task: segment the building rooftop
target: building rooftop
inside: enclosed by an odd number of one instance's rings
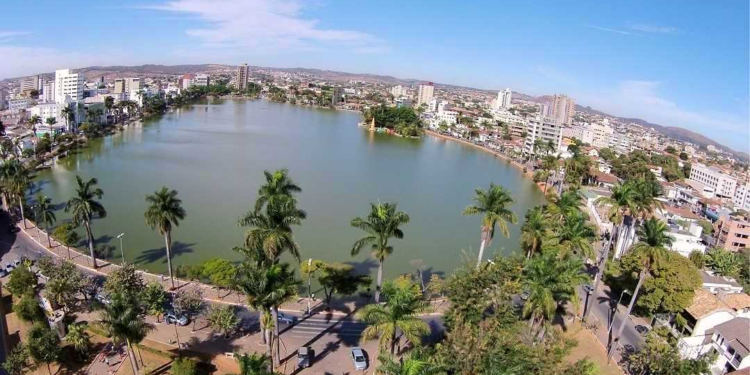
[[[664,205],[663,210],[673,215],[683,217],[681,218],[696,220],[700,219],[700,217],[688,209],[681,208],[668,205]]]
[[[693,318],[700,319],[716,311],[722,311],[733,312],[731,308],[720,300],[708,290],[702,289],[695,290],[695,295],[692,304],[685,309]]]
[[[731,308],[737,311],[741,311],[741,310],[750,308],[750,295],[744,293],[734,293],[728,294],[721,300]]]
[[[734,279],[722,276],[716,275],[706,271],[701,271],[701,277],[704,284],[709,283],[714,284],[718,284],[729,285],[733,287],[741,287],[741,285],[734,280]],[[747,297],[750,298],[750,296]]]
[[[749,354],[750,354],[750,332],[750,318],[735,318],[708,330],[707,333],[711,335],[715,332],[717,332],[723,336],[726,344],[730,345],[743,358]]]

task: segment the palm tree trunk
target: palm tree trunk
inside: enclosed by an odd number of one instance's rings
[[[267,336],[267,330],[264,323],[264,316],[265,312],[261,312],[261,314],[259,318],[260,320],[260,327],[262,331],[262,342],[263,344],[267,344],[267,339],[266,334]]]
[[[273,337],[274,355],[274,363],[275,367],[280,367],[280,347],[279,342],[280,338],[279,336],[278,311],[278,307],[274,306],[272,309],[273,320],[275,324],[274,323],[273,330]]]
[[[94,240],[91,228],[90,223],[89,221],[84,222],[88,239],[88,243],[90,252],[90,255],[92,259],[93,264],[93,268],[96,269],[98,268],[95,255],[94,248]]]
[[[612,357],[614,350],[615,346],[619,341],[623,332],[629,316],[631,313],[638,295],[640,289],[646,277],[648,271],[648,267],[644,267],[641,271],[639,276],[639,280],[635,289],[631,300],[628,306],[627,312],[623,318],[621,323],[619,327],[613,343],[609,349],[608,359]]]
[[[486,240],[485,235],[482,236],[482,241],[481,241],[479,253],[478,258],[477,267],[476,267],[478,270],[482,262],[483,254],[485,248]]]
[[[169,274],[171,282],[171,289],[175,289],[175,287],[172,267],[171,260],[171,235],[170,231],[166,231],[165,234],[166,251],[168,266]]]
[[[174,324],[174,328],[176,337],[176,340],[178,352],[179,353],[181,348],[178,331],[177,328],[177,323],[175,320]]]
[[[390,350],[391,356],[395,356],[396,354],[396,339],[397,341],[396,334],[396,329],[394,329],[393,333],[392,331],[390,342],[391,340],[391,345]]]
[[[23,195],[20,195],[19,198],[19,202],[21,217],[23,223],[24,229],[27,229],[27,225],[26,225],[24,212],[23,203],[24,199]]]
[[[586,323],[588,314],[589,314],[591,308],[592,302],[597,296],[598,287],[602,279],[611,245],[611,241],[614,234],[610,234],[609,238],[606,245],[602,258],[599,263],[594,285],[592,295],[588,299],[587,304],[584,309],[584,313],[582,317],[582,322]]]
[[[8,198],[6,194],[6,193],[3,192],[2,195],[2,204],[3,210],[8,211]]]
[[[135,357],[135,355],[129,339],[126,339],[126,345],[128,352],[128,356],[130,359],[131,364],[133,372],[134,375],[138,375],[139,369],[138,363]]]
[[[383,259],[379,259],[379,264],[377,277],[376,290],[375,299],[375,303],[379,303],[382,284],[383,270]]]

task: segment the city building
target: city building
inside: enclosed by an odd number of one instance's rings
[[[331,106],[334,106],[344,101],[344,89],[341,87],[326,86],[322,88],[322,96],[323,102],[327,104],[330,103]]]
[[[48,118],[54,118],[58,123],[62,121],[61,110],[65,107],[65,103],[59,103],[52,102],[48,103],[44,103],[38,104],[34,106],[29,109],[31,116],[39,116],[42,120],[44,124]]]
[[[1,111],[5,109],[5,95],[4,91],[0,90],[0,111]]]
[[[750,223],[746,217],[738,216],[733,216],[726,214],[722,214],[714,224],[715,242],[716,247],[732,251],[738,251],[750,247]]]
[[[429,105],[432,100],[434,96],[434,86],[432,82],[427,83],[419,85],[418,95],[417,100],[417,104],[416,102],[417,107],[423,105],[421,104]]]
[[[510,89],[506,88],[505,90],[501,91],[498,92],[496,102],[496,109],[506,109],[506,110],[511,108],[511,101],[512,93]]]
[[[210,84],[210,77],[206,74],[199,74],[195,76],[194,84],[197,86],[209,86]]]
[[[391,87],[390,93],[392,94],[394,98],[398,98],[404,96],[406,96],[407,93],[405,88],[400,85],[395,86]]]
[[[714,195],[725,198],[734,198],[737,182],[737,180],[733,177],[725,174],[719,169],[713,166],[709,167],[697,163],[692,165],[689,180],[695,181],[704,185],[714,190]]]
[[[114,82],[114,87],[113,94],[125,94],[129,95],[133,91],[139,91],[141,87],[141,78],[117,78]]]
[[[738,183],[736,189],[733,199],[734,208],[737,210],[743,209],[744,210],[750,212],[750,182],[745,182],[744,184]]]
[[[247,63],[238,66],[236,74],[235,79],[236,88],[241,91],[246,90],[250,72],[249,67]]]
[[[40,101],[47,103],[51,102],[55,102],[55,81],[45,81],[42,87],[41,94],[39,98]]]
[[[195,74],[184,74],[179,80],[179,86],[183,89],[189,89],[190,86],[194,85],[195,78]]]
[[[404,96],[400,96],[402,97],[396,97],[394,101],[396,105],[396,107],[400,108],[401,107],[411,107],[412,103],[412,102],[411,98]]]
[[[715,362],[711,364],[711,374],[724,374],[735,371],[750,368],[750,324],[750,318],[742,317],[737,317],[708,329],[703,337],[696,337],[703,341],[691,347],[683,344],[685,341],[681,340],[679,347],[684,358],[695,358],[713,352],[718,354]]]
[[[20,85],[20,89],[21,93],[33,91],[34,90],[41,91],[41,88],[43,80],[40,75],[28,77],[22,79]]]
[[[12,111],[17,111],[24,110],[30,107],[34,103],[32,99],[26,98],[19,98],[17,99],[12,99],[8,100],[8,109]]]
[[[554,148],[553,153],[560,149],[562,140],[562,133],[563,125],[558,122],[555,118],[540,115],[536,118],[528,121],[526,130],[527,134],[524,145],[524,153],[529,154],[536,154],[538,150],[534,150],[534,146],[537,140],[541,140],[546,146],[551,141]]]
[[[567,96],[566,95],[556,94],[551,99],[549,103],[549,107],[547,110],[547,116],[555,118],[560,124],[571,125],[574,113],[575,113],[575,101]]]
[[[55,91],[55,102],[60,103],[65,103],[67,98],[74,101],[83,100],[83,94],[84,78],[83,74],[74,73],[69,69],[64,69],[60,70],[56,70],[55,75],[54,87]]]

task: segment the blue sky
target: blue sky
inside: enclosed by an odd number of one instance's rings
[[[750,3],[746,0],[702,1],[521,1],[261,0],[139,0],[135,1],[39,0],[4,0],[0,6],[4,21],[0,28],[0,79],[48,71],[58,68],[105,65],[208,63],[248,64],[281,67],[305,67],[390,75],[491,89],[507,88],[534,95],[567,93],[579,103],[620,116],[639,117],[662,125],[686,127],[739,150],[750,151],[750,45]]]

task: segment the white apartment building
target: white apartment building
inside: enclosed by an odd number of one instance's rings
[[[113,94],[128,94],[133,91],[138,91],[141,87],[141,78],[117,78],[114,82],[114,87]]]
[[[737,180],[735,178],[725,174],[715,167],[708,167],[704,165],[695,163],[697,164],[692,165],[689,180],[695,181],[704,185],[714,190],[716,196],[728,198],[734,198],[737,184]]]
[[[734,208],[738,210],[742,209],[750,212],[750,181],[743,184],[739,183],[737,184],[735,193],[733,198]]]
[[[539,116],[536,118],[528,121],[527,128],[527,134],[524,145],[524,154],[533,154],[537,151],[534,148],[534,144],[537,139],[541,139],[545,144],[550,140],[555,146],[555,150],[559,150],[561,146],[563,125],[556,121],[556,119],[548,116]]]
[[[41,88],[43,81],[42,77],[38,75],[36,76],[27,77],[21,80],[20,87],[20,91],[21,93],[29,91],[36,90],[41,91]]]
[[[589,128],[585,126],[576,126],[569,128],[565,128],[564,136],[569,136],[575,138],[579,140],[583,143],[593,144],[594,140],[594,132]]]
[[[507,109],[511,108],[511,103],[512,93],[510,89],[506,88],[505,90],[501,91],[498,92],[495,107],[496,105],[496,109]]]
[[[61,110],[67,105],[64,103],[58,103],[52,102],[50,103],[42,103],[30,108],[30,114],[32,117],[36,115],[41,118],[44,124],[48,118],[55,118],[58,123],[62,122]]]
[[[194,80],[194,84],[198,86],[209,86],[210,84],[210,78],[208,75],[204,74],[200,74],[196,75]]]
[[[66,97],[74,101],[83,100],[83,94],[84,78],[83,74],[74,73],[69,69],[64,69],[60,70],[56,70],[55,75],[54,90],[55,88],[55,102],[60,103],[66,102]]]
[[[419,85],[417,101],[416,106],[420,106],[423,104],[429,105],[432,100],[434,96],[434,86],[432,82],[428,82],[430,83]]]
[[[39,101],[47,103],[51,102],[55,102],[55,81],[47,81],[43,84]]]
[[[499,121],[507,125],[509,130],[511,134],[520,137],[525,132],[527,128],[527,124],[525,119],[519,116],[513,115],[512,113],[502,110],[504,111],[495,111],[493,114],[494,120]]]
[[[556,94],[550,99],[547,116],[557,119],[559,124],[570,125],[572,124],[572,119],[575,112],[575,101],[567,96],[566,95]]]
[[[390,93],[395,97],[393,98],[398,98],[404,96],[406,96],[406,90],[403,86],[399,85],[395,86],[393,86],[390,91]]]

